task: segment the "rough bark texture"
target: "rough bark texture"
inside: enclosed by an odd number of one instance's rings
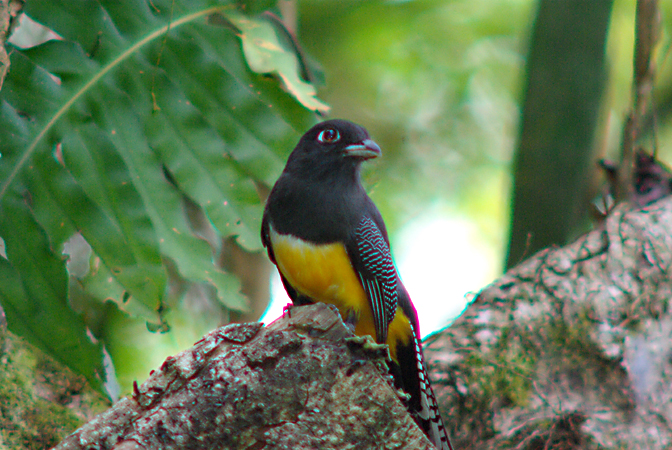
[[[622,205],[608,217],[603,227],[582,237],[567,247],[542,251],[511,270],[479,294],[463,315],[449,328],[429,339],[425,346],[436,392],[456,448],[514,449],[659,449],[672,447],[672,311],[669,306],[672,289],[672,198],[667,198],[645,208],[632,211]]]
[[[9,70],[10,64],[9,56],[5,47],[5,44],[12,31],[12,29],[17,18],[23,8],[24,2],[23,0],[0,0],[0,91],[1,89],[5,78]]]
[[[368,340],[355,338],[343,324],[337,312],[323,304],[296,308],[264,329],[261,324],[242,324],[230,325],[211,332],[189,350],[169,359],[130,397],[124,399],[64,440],[56,449],[215,449],[432,449],[432,446],[407,412],[393,387],[384,362],[388,350]]]

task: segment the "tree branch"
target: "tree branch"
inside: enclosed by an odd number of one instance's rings
[[[394,389],[385,364],[387,349],[368,339],[358,339],[344,326],[337,312],[323,304],[291,309],[290,313],[265,328],[259,323],[229,325],[211,332],[189,350],[169,359],[130,397],[124,399],[64,440],[56,449],[172,449],[253,448],[276,449],[433,449],[431,444],[407,412]]]
[[[462,316],[448,329],[433,337],[425,348],[429,366],[434,369],[434,385],[440,404],[448,406],[442,416],[451,426],[456,448],[597,448],[598,444],[606,448],[661,449],[672,445],[672,323],[672,309],[668,306],[672,293],[672,198],[668,197],[645,208],[633,210],[622,204],[609,215],[603,227],[585,235],[567,247],[544,250],[513,269],[480,293]]]
[[[616,189],[615,195],[617,202],[627,201],[633,198],[636,149],[639,140],[643,134],[642,128],[648,112],[652,109],[652,98],[655,76],[655,68],[654,51],[660,35],[660,14],[658,6],[658,0],[637,0],[635,31],[635,43],[633,69],[633,104],[632,109],[626,120],[623,132],[621,161],[617,174]]]

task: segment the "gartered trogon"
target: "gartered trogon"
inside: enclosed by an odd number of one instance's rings
[[[379,343],[388,344],[392,361],[391,369],[396,385],[410,395],[408,409],[433,443],[443,450],[452,449],[439,413],[437,403],[429,382],[420,343],[416,311],[399,277],[391,256],[386,228],[380,213],[362,186],[360,180],[360,166],[363,161],[379,156],[382,152],[363,127],[344,120],[330,120],[318,124],[305,133],[289,157],[285,168],[268,197],[262,223],[262,241],[271,259],[277,266],[286,290],[295,305],[322,302],[335,305],[346,322],[353,326],[357,336],[371,335]]]

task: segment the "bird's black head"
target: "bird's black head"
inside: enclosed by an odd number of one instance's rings
[[[287,170],[295,172],[300,172],[306,175],[323,175],[327,172],[337,173],[343,170],[356,172],[359,163],[365,160],[375,158],[381,155],[381,149],[370,137],[366,129],[346,120],[335,119],[322,122],[314,126],[304,134],[288,159]]]

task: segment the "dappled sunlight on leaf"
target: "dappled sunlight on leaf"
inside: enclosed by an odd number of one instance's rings
[[[247,62],[252,70],[262,74],[273,73],[280,77],[287,90],[293,95],[307,108],[326,114],[330,109],[328,105],[318,99],[315,86],[302,79],[300,72],[300,67],[298,56],[295,51],[279,38],[274,23],[262,17],[251,18],[235,11],[226,12],[226,17],[238,28]]]

